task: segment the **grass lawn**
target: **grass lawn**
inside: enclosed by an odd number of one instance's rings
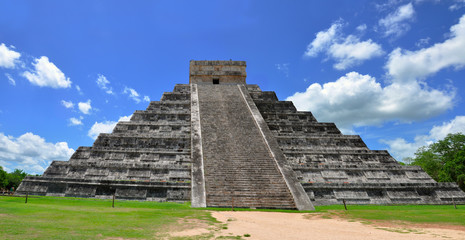
[[[231,210],[229,209],[191,209],[189,204],[145,202],[131,201],[116,201],[115,208],[111,208],[111,200],[47,197],[29,197],[28,203],[24,204],[24,197],[10,197],[0,196],[0,239],[114,239],[118,238],[131,239],[157,239],[169,230],[183,224],[189,224],[193,221],[200,221],[208,225],[213,225],[218,222],[205,210]],[[435,223],[465,226],[465,206],[461,205],[456,209],[452,206],[413,205],[393,206],[357,206],[349,205],[346,212],[342,205],[316,207],[316,211],[308,213],[322,214],[330,218],[335,216],[362,221],[378,220],[411,222],[418,223]],[[207,235],[191,239],[207,239],[213,235]],[[238,211],[252,211],[248,209],[234,209]],[[298,212],[289,210],[280,210],[280,212]],[[256,211],[278,211],[276,210],[252,210]]]
[[[380,205],[348,205],[348,210],[345,212],[343,205],[334,205],[332,206],[322,206],[316,207],[317,211],[322,213],[326,213],[325,216],[331,217],[331,215],[352,219],[365,220],[388,221],[397,221],[417,223],[426,223],[443,224],[465,226],[465,205],[457,205],[457,210],[451,205],[396,205],[392,206]]]
[[[154,239],[156,234],[165,231],[168,226],[175,226],[177,222],[192,219],[202,220],[208,224],[213,224],[217,222],[206,210],[191,209],[189,204],[127,201],[116,201],[115,208],[111,207],[111,200],[47,197],[29,197],[27,205],[22,197],[8,197],[0,196],[0,239],[104,239],[113,237]]]

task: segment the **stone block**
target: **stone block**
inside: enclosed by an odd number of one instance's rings
[[[131,188],[120,188],[116,189],[116,195],[115,195],[117,199],[121,199],[140,200],[145,200],[146,198],[147,193],[147,189],[137,188],[139,187],[135,187]]]
[[[418,200],[422,199],[420,197],[416,191],[412,189],[413,190],[388,190],[387,193],[388,197],[392,200]]]
[[[83,198],[90,197],[94,197],[95,195],[96,190],[96,186],[89,185],[73,184],[68,184],[68,186],[65,192],[65,196],[68,197],[85,197]]]
[[[364,173],[365,177],[369,180],[388,180],[390,179],[386,172],[382,171],[364,171]]]
[[[348,179],[348,177],[345,171],[321,171],[321,174],[323,178],[327,180],[340,179]]]
[[[428,180],[432,178],[425,172],[421,171],[420,171],[406,171],[405,173],[409,179],[418,180]]]
[[[344,199],[345,200],[364,200],[369,201],[370,199],[366,191],[360,190],[334,190],[334,194],[336,198],[336,199],[340,200]]]

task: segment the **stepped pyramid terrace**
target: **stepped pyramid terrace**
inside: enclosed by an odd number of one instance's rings
[[[190,61],[189,84],[176,84],[172,92],[165,92],[160,101],[152,101],[145,111],[135,111],[130,121],[118,123],[111,134],[100,134],[91,147],[79,147],[69,161],[54,161],[41,176],[25,178],[17,190],[17,194],[97,198],[111,198],[114,194],[117,199],[160,201],[191,201],[193,207],[226,207],[269,208],[311,210],[316,205],[340,204],[344,201],[349,204],[440,204],[465,203],[465,195],[455,183],[437,183],[418,166],[402,166],[385,150],[370,150],[358,135],[343,135],[334,123],[318,122],[311,112],[297,111],[291,101],[279,101],[274,91],[261,91],[258,85],[246,84],[246,61]]]

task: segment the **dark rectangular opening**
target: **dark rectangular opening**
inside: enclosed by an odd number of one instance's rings
[[[213,84],[219,84],[219,79],[213,79]]]

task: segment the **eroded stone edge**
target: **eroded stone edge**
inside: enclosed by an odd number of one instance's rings
[[[198,94],[197,88],[197,84],[190,84],[191,88],[191,155],[192,165],[191,170],[192,178],[191,185],[192,183],[191,196],[191,207],[199,207],[203,208],[206,207],[206,199],[205,180],[204,176],[203,155],[202,144],[201,131],[200,114]]]

